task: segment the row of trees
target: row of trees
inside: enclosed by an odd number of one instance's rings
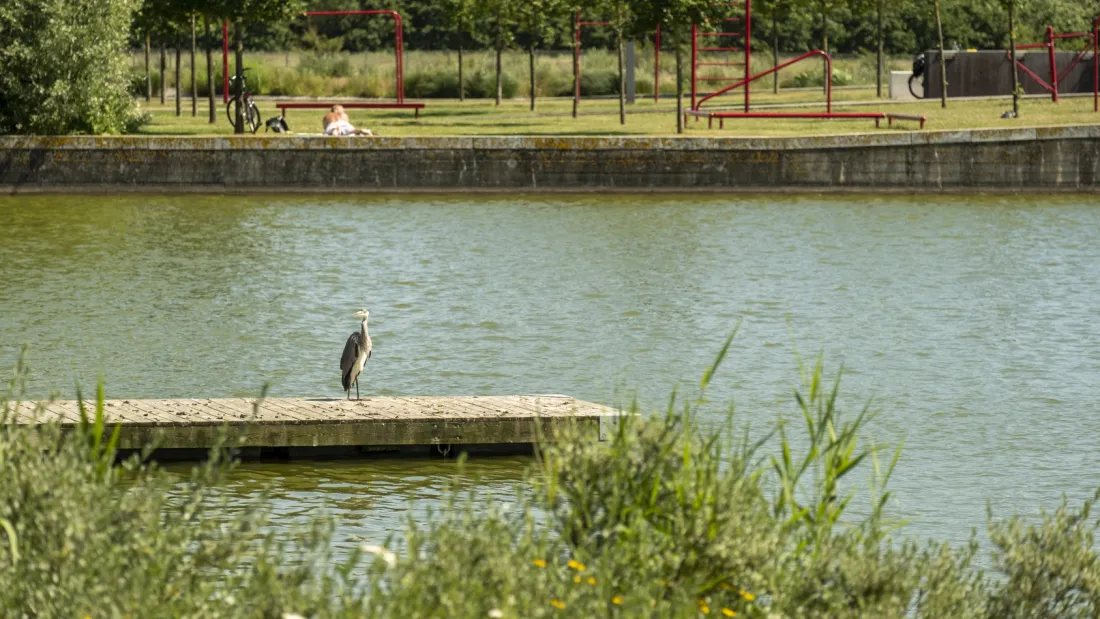
[[[881,97],[886,54],[915,52],[944,45],[948,48],[1007,48],[1014,37],[1037,40],[1048,23],[1063,31],[1086,29],[1093,15],[1100,14],[1100,0],[942,0],[892,0],[757,0],[754,4],[754,49],[770,49],[775,57],[784,52],[819,48],[834,53],[874,51],[878,58],[878,92]],[[583,30],[582,46],[615,49],[619,55],[620,122],[625,122],[622,52],[625,40],[650,38],[657,22],[663,27],[665,47],[677,53],[678,84],[682,83],[683,57],[689,25],[711,22],[732,11],[728,3],[690,0],[446,0],[392,0],[383,4],[403,13],[406,45],[412,49],[450,49],[458,51],[459,94],[464,95],[463,52],[470,49],[493,50],[496,55],[496,103],[502,99],[501,56],[506,49],[523,49],[529,57],[530,109],[535,110],[535,61],[538,50],[573,46],[573,17],[580,11],[586,19],[608,21],[608,27]],[[209,43],[212,23],[227,19],[234,23],[238,73],[241,67],[240,51],[246,37],[250,50],[303,49],[319,51],[387,49],[392,43],[392,24],[387,20],[366,20],[355,17],[291,18],[305,10],[357,10],[382,6],[372,0],[322,0],[306,3],[301,0],[146,0],[134,23],[132,38],[145,46],[148,60],[151,39],[160,42],[162,85],[166,44],[176,50],[176,84],[179,80],[179,48],[190,38],[193,74],[197,21],[202,21]],[[1011,35],[1009,9],[1015,13],[1015,37]],[[213,74],[208,44],[208,74]]]

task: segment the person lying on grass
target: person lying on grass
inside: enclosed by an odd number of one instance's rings
[[[371,131],[367,129],[358,129],[350,123],[349,118],[342,105],[337,104],[332,106],[331,111],[323,117],[323,122],[324,134],[328,136],[338,136],[361,135],[369,136],[373,135]]]

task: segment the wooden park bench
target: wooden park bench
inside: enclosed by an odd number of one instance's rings
[[[886,119],[891,128],[895,120],[904,120],[919,121],[921,130],[925,127],[926,117],[917,115],[880,112],[737,112],[690,110],[685,113],[685,122],[689,116],[708,118],[708,127],[713,127],[713,119],[719,119],[719,128],[724,128],[724,119],[745,119],[743,118],[775,119],[794,118],[809,119],[874,119],[876,127],[880,126],[880,121]]]

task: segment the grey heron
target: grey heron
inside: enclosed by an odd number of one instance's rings
[[[362,371],[367,360],[371,357],[372,347],[372,342],[368,332],[368,322],[369,312],[366,308],[353,314],[358,317],[362,317],[360,332],[354,332],[349,336],[343,351],[340,364],[342,375],[342,385],[350,400],[350,386],[354,383],[359,401],[358,378]]]

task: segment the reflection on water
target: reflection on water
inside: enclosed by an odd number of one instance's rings
[[[478,497],[499,502],[508,502],[513,499],[531,461],[530,457],[474,457],[460,466],[455,459],[422,459],[297,461],[266,463],[244,463],[230,473],[228,489],[234,496],[249,497],[266,488],[276,508],[275,526],[287,528],[302,524],[309,518],[324,513],[340,516],[333,540],[340,549],[348,550],[365,541],[382,542],[391,534],[398,535],[404,532],[407,518],[424,520],[429,510],[439,511],[444,491],[448,487],[464,492],[474,491]],[[164,465],[167,470],[185,475],[193,465],[179,463]]]
[[[716,405],[735,400],[742,419],[760,425],[792,410],[789,393],[797,378],[795,353],[825,351],[834,368],[843,362],[848,406],[873,395],[881,413],[873,439],[908,443],[894,486],[916,533],[961,541],[983,524],[986,499],[1001,513],[1084,497],[1100,480],[1100,277],[1099,212],[1088,198],[931,197],[755,198],[603,196],[416,197],[0,197],[0,359],[14,359],[21,344],[30,344],[35,393],[70,392],[74,379],[88,385],[102,374],[112,397],[248,396],[270,381],[274,395],[338,395],[338,357],[360,307],[370,307],[375,352],[361,383],[367,394],[565,394],[612,404],[636,394],[645,405],[659,406],[678,380],[693,384],[735,322],[745,321],[726,368],[709,394]],[[270,481],[287,519],[323,507],[344,516],[343,538],[376,538],[436,501],[448,464],[440,461],[351,462],[247,465],[234,478],[242,493]],[[479,461],[485,492],[508,496],[522,466],[515,460]]]

